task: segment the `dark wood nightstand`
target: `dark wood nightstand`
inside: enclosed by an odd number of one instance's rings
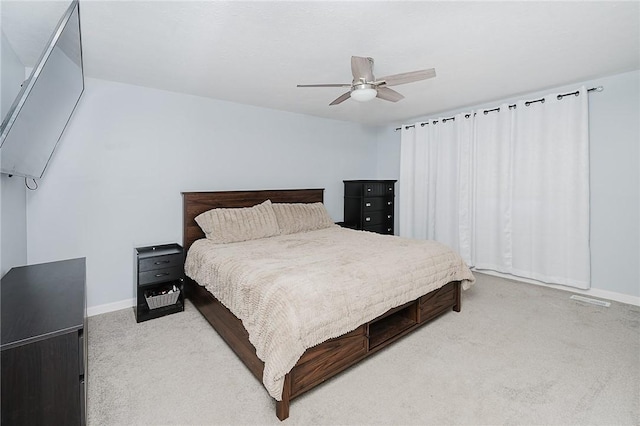
[[[137,323],[184,310],[184,257],[183,248],[177,244],[166,244],[155,246],[134,248],[134,280],[136,287],[136,303],[135,310]]]

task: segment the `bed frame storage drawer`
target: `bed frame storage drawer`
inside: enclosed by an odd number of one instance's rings
[[[418,323],[417,304],[415,301],[390,310],[381,317],[369,323],[368,330],[369,350],[373,350],[380,346],[388,343],[402,336]]]
[[[364,325],[344,335],[327,341],[307,350],[302,356],[291,372],[291,395],[295,396],[302,393],[321,382],[345,369],[367,354],[367,338],[365,333],[366,329]]]
[[[421,297],[419,300],[419,322],[426,322],[443,313],[451,309],[451,305],[458,305],[457,300],[459,294],[457,286],[460,286],[459,282],[452,282],[447,284],[439,289]]]

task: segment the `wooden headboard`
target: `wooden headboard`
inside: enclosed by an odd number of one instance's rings
[[[306,203],[323,202],[324,189],[291,189],[287,190],[265,190],[243,191],[197,192],[182,192],[183,200],[183,248],[186,253],[194,241],[206,237],[195,221],[195,217],[204,212],[214,208],[227,208],[250,207],[268,200],[277,203]]]

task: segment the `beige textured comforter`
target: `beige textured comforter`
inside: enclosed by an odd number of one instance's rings
[[[227,244],[215,244],[206,239],[197,240],[188,251],[185,267],[186,274],[208,290],[242,321],[259,358],[265,362],[263,382],[270,395],[280,401],[284,378],[307,349],[331,338],[338,337],[379,316],[394,307],[415,299],[452,281],[462,281],[464,290],[474,282],[473,276],[461,258],[448,247],[433,241],[421,241],[346,229],[336,226],[320,230]]]

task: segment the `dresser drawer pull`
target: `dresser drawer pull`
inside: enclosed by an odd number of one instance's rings
[[[367,221],[371,221],[371,218],[370,217],[366,217],[365,220],[365,221],[369,222]]]
[[[392,218],[392,215],[389,215],[387,216],[389,220],[390,219]]]
[[[79,374],[80,376],[84,377],[85,371],[84,363],[84,359],[85,355],[84,356],[85,348],[83,330],[79,330],[78,346]]]
[[[393,187],[389,187],[388,189],[389,191],[393,191]]]
[[[164,261],[160,261],[154,262],[155,265],[166,264],[171,262],[168,260],[162,260]]]
[[[371,192],[372,190],[372,188],[368,187],[367,188],[367,192]]]
[[[371,207],[371,203],[370,202],[366,202],[368,203],[365,203],[366,208],[367,207]]]
[[[390,232],[393,230],[391,228],[387,228],[387,231]]]
[[[387,202],[388,205],[392,205],[392,202],[390,201]]]
[[[168,272],[163,273],[155,274],[155,277],[160,277],[170,275],[170,273]]]

